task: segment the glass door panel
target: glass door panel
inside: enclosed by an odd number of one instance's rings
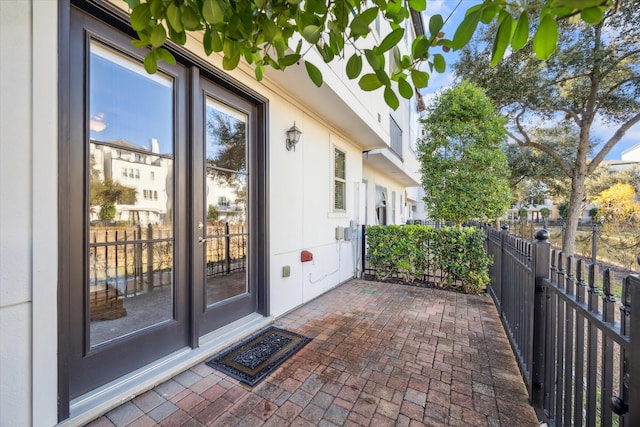
[[[90,347],[95,347],[174,318],[173,221],[172,217],[174,186],[173,180],[174,148],[174,84],[173,79],[160,73],[149,75],[140,64],[96,41],[90,41],[89,114],[87,126],[89,130],[89,168],[88,172],[89,194],[86,207],[88,219],[88,274],[87,293],[90,317]]]
[[[207,97],[205,115],[206,143],[204,204],[206,217],[204,278],[205,301],[207,306],[247,293],[247,249],[249,234],[247,219],[247,127],[248,119],[247,114],[237,111],[214,99]]]

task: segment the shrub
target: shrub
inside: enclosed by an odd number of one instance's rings
[[[424,282],[424,277],[440,277],[440,285],[446,288],[460,287],[464,292],[476,294],[481,292],[489,282],[488,267],[492,261],[484,249],[484,231],[473,227],[464,228],[446,227],[437,230],[429,226],[409,225],[405,226],[367,226],[366,230],[368,246],[367,257],[370,268],[375,269],[376,280],[388,280],[394,276],[407,283]]]

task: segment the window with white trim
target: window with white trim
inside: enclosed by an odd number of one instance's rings
[[[334,148],[334,161],[333,196],[333,211],[346,211],[346,154],[337,148]]]

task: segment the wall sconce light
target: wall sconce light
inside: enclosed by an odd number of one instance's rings
[[[286,148],[289,152],[293,149],[295,152],[295,146],[299,141],[302,133],[299,128],[295,125],[295,121],[294,120],[294,125],[289,129],[287,131]]]

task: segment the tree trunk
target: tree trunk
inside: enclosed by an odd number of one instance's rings
[[[582,205],[585,194],[585,187],[586,175],[583,171],[576,168],[574,177],[571,183],[572,187],[571,198],[570,196],[568,216],[562,245],[562,249],[565,255],[569,256],[574,254],[578,226],[582,212]]]

